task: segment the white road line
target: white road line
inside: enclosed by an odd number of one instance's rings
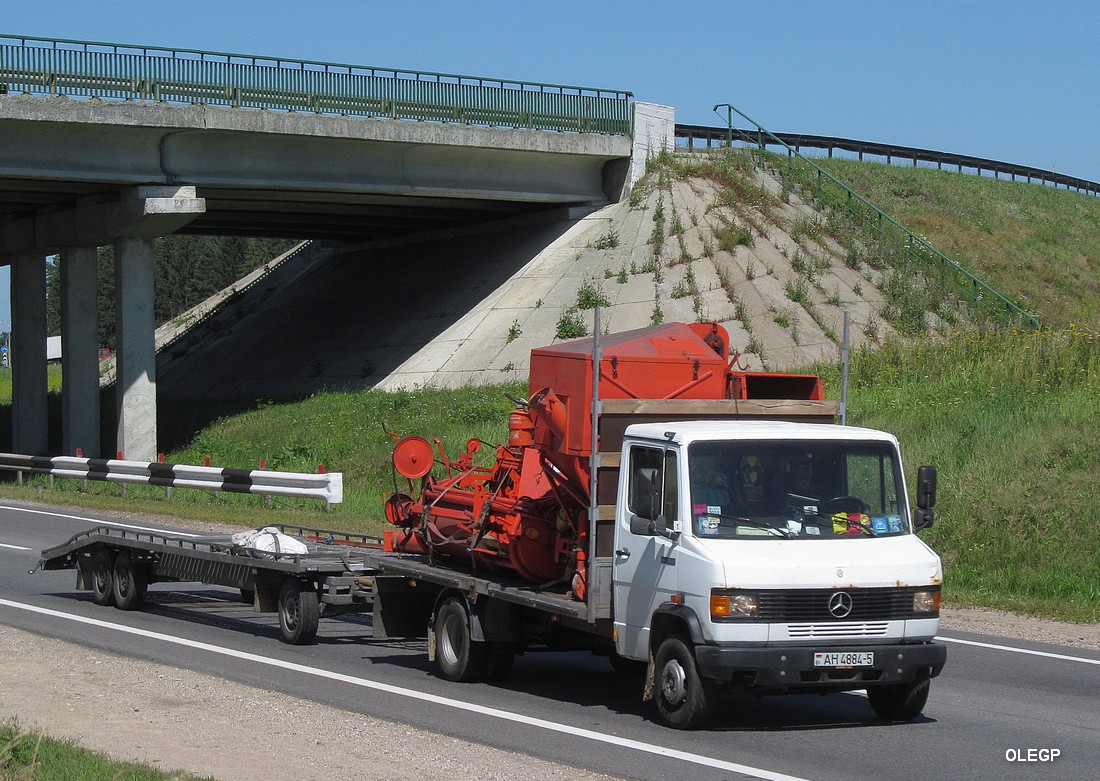
[[[50,511],[33,509],[15,506],[0,505],[0,510],[5,510],[44,515],[87,522],[93,525],[106,525],[138,531],[143,531],[181,537],[200,537],[205,535],[194,534],[178,531],[170,531],[157,528],[133,525],[114,521],[71,515]]]
[[[268,666],[274,667],[418,700],[440,706],[473,713],[641,752],[665,757],[707,767],[741,774],[768,781],[808,781],[802,778],[700,755],[606,734],[491,707],[473,704],[348,675],[151,631],[130,627],[0,598],[0,605],[161,641]]]
[[[973,646],[996,650],[1000,650],[1023,654],[1083,663],[1095,665],[1100,665],[1100,660],[1021,648],[1017,647],[938,636],[934,638],[941,641]]]
[[[0,548],[7,548],[17,550],[32,550],[28,547],[9,544],[0,543]]]

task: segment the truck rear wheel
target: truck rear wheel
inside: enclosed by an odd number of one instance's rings
[[[655,676],[654,697],[660,722],[665,725],[676,729],[691,730],[702,728],[710,721],[718,694],[716,685],[699,674],[690,644],[682,637],[675,635],[665,639],[658,648],[655,660]]]
[[[113,569],[112,590],[113,599],[116,607],[122,610],[132,611],[140,609],[145,601],[148,583],[146,575],[143,569],[134,565],[130,553],[121,550],[116,556]]]
[[[923,674],[911,683],[868,688],[867,692],[868,700],[876,715],[887,721],[909,721],[919,716],[922,712],[930,692],[930,680],[927,674]]]
[[[113,590],[114,584],[113,565],[109,551],[101,548],[92,555],[89,566],[89,572],[94,604],[106,606],[114,603],[114,595]]]
[[[472,682],[483,680],[489,672],[489,664],[504,666],[503,659],[492,660],[488,643],[473,642],[471,634],[467,609],[461,600],[455,597],[449,597],[437,608],[434,624],[436,636],[436,660],[441,676],[448,680],[459,682]]]
[[[278,609],[282,637],[285,642],[295,645],[306,645],[314,642],[318,630],[320,610],[317,591],[293,577],[287,577],[281,586],[278,601]]]

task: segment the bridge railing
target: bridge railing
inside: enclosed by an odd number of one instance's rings
[[[42,95],[191,103],[267,109],[583,133],[631,135],[631,92],[506,80],[183,49],[0,35],[0,91]]]
[[[920,271],[963,298],[974,311],[982,313],[993,321],[1010,326],[1038,329],[1042,326],[1039,320],[940,251],[923,237],[915,233],[831,174],[733,106],[720,104],[730,112],[735,112],[753,125],[754,129],[733,138],[732,121],[728,130],[733,141],[757,148],[763,163],[767,145],[779,145],[786,150],[786,165],[778,165],[779,173],[788,181],[808,191],[823,206],[844,214],[860,228],[879,254],[900,258],[905,266]]]
[[[979,176],[990,174],[995,178],[1008,177],[1011,181],[1024,180],[1067,189],[1100,197],[1100,183],[1050,170],[995,160],[988,158],[892,144],[829,136],[775,132],[763,137],[762,141],[765,146],[781,144],[801,152],[803,148],[824,150],[831,159],[835,150],[853,153],[861,161],[868,155],[883,158],[889,164],[934,165],[941,171],[944,166],[955,167],[959,173],[974,171]],[[739,128],[682,124],[676,123],[675,136],[678,142],[682,139],[688,151],[694,150],[696,141],[704,143],[705,148],[750,139],[753,145],[760,143],[758,131]]]

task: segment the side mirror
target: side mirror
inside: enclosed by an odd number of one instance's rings
[[[653,536],[655,533],[654,524],[651,520],[644,518],[632,513],[630,516],[629,527],[631,534],[642,536]]]
[[[934,515],[933,508],[936,503],[937,481],[937,471],[935,466],[919,466],[917,484],[917,510],[914,520],[914,529],[919,530],[931,527],[934,522]]]

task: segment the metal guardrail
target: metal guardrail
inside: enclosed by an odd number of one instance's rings
[[[732,112],[736,113],[755,126],[755,131],[745,131],[745,143],[757,148],[763,158],[767,144],[781,145],[787,152],[787,168],[779,167],[780,174],[808,186],[817,200],[826,206],[842,210],[871,234],[880,247],[891,246],[903,252],[910,262],[966,298],[970,306],[999,322],[1009,325],[1041,329],[1041,323],[1038,319],[954,261],[922,237],[912,231],[791,146],[730,104],[718,104],[713,109],[726,108],[730,121],[726,132],[732,137]]]
[[[322,500],[326,510],[343,500],[342,472],[301,473],[260,470],[248,470],[160,463],[62,456],[53,457],[0,453],[0,470],[16,472],[21,482],[23,472],[49,475],[51,480],[56,477],[106,481],[124,484],[144,484],[171,488],[193,488],[213,492],[243,493],[266,496],[279,496]]]
[[[693,151],[696,141],[705,141],[707,148],[732,142],[763,146],[782,144],[801,152],[802,147],[826,150],[830,159],[835,149],[855,153],[861,162],[866,154],[885,158],[888,164],[894,164],[895,160],[911,162],[915,168],[919,162],[934,164],[941,170],[945,166],[954,166],[960,174],[966,169],[975,171],[979,175],[991,172],[996,179],[1003,175],[1015,182],[1018,178],[1093,195],[1100,196],[1100,183],[1047,170],[979,157],[898,145],[827,136],[775,132],[761,139],[758,131],[749,129],[676,124],[674,137],[686,140],[688,149]]]
[[[631,135],[631,93],[626,91],[509,80],[206,51],[0,34],[0,91],[36,94],[192,103],[398,119],[597,134]]]

